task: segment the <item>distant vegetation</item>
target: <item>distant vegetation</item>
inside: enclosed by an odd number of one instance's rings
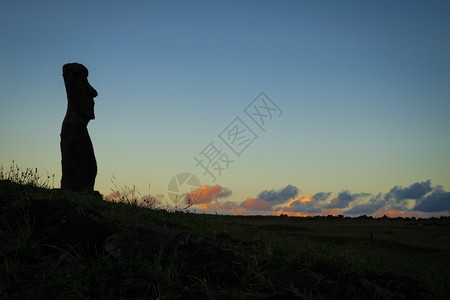
[[[305,299],[328,298],[364,299],[407,298],[450,298],[450,218],[417,219],[413,218],[375,218],[364,216],[357,218],[338,217],[228,216],[172,212],[162,209],[149,209],[133,204],[107,202],[94,195],[74,193],[51,188],[52,175],[40,177],[36,169],[28,169],[23,172],[16,168],[1,170],[0,193],[0,298],[22,299],[69,298],[153,299],[204,298],[257,299],[294,297]]]

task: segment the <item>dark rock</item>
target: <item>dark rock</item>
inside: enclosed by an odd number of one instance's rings
[[[97,166],[92,143],[87,128],[88,122],[95,118],[94,111],[94,98],[98,95],[96,90],[90,85],[87,79],[88,75],[88,69],[79,63],[71,63],[63,66],[63,74],[66,90],[68,102],[67,111],[62,125],[61,136],[62,172],[61,188],[77,191],[93,191],[97,170]]]

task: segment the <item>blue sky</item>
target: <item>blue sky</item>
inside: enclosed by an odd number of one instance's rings
[[[178,174],[185,172],[195,175],[203,185],[219,185],[227,197],[215,197],[206,209],[226,211],[225,206],[257,213],[294,211],[294,205],[288,206],[297,196],[310,201],[296,202],[298,210],[306,209],[302,203],[314,202],[307,195],[329,194],[328,198],[315,203],[316,210],[348,203],[337,212],[363,212],[363,205],[408,213],[420,208],[419,212],[440,215],[450,212],[450,135],[450,83],[450,4],[446,1],[378,1],[374,4],[355,1],[162,1],[82,1],[57,3],[50,1],[2,1],[0,5],[0,162],[7,167],[12,159],[23,167],[36,167],[43,172],[55,173],[59,187],[60,171],[59,134],[66,107],[66,97],[61,69],[63,64],[74,61],[84,64],[90,71],[89,80],[99,94],[96,100],[96,118],[88,126],[99,166],[96,189],[105,194],[110,193],[112,175],[123,185],[134,185],[143,194],[167,193],[169,180]],[[237,116],[259,136],[238,158],[220,139],[219,135]],[[194,159],[211,141],[234,161],[214,182],[197,166]],[[243,111],[262,91],[282,110],[281,116],[272,118],[263,132]],[[264,191],[282,192],[291,185],[298,190],[274,205],[261,205],[267,210],[253,210],[247,199],[266,201]],[[427,191],[407,199],[389,197],[393,188],[408,189],[416,184],[428,187]],[[436,199],[440,212],[423,209],[425,199]],[[431,197],[434,191],[441,191],[440,198]],[[350,201],[339,202],[340,196]]]

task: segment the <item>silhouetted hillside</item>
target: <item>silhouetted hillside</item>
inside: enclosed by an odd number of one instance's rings
[[[121,203],[109,203],[96,196],[33,187],[0,181],[0,253],[2,257],[0,268],[0,297],[8,299],[90,298],[188,299],[192,298],[247,299],[304,298],[444,298],[450,296],[450,268],[449,219],[415,220],[329,217],[315,218],[221,216],[174,212],[159,209],[147,209]],[[433,244],[432,239],[440,240],[442,244]]]

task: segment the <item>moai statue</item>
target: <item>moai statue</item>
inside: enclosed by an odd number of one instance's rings
[[[61,188],[76,191],[81,191],[94,192],[94,187],[95,179],[97,172],[97,165],[91,140],[87,128],[88,122],[95,118],[94,113],[94,98],[98,95],[96,90],[92,87],[88,81],[88,71],[86,67],[81,64],[75,63],[70,63],[63,66],[63,75],[68,101],[67,111],[62,124],[61,137],[62,171]]]

